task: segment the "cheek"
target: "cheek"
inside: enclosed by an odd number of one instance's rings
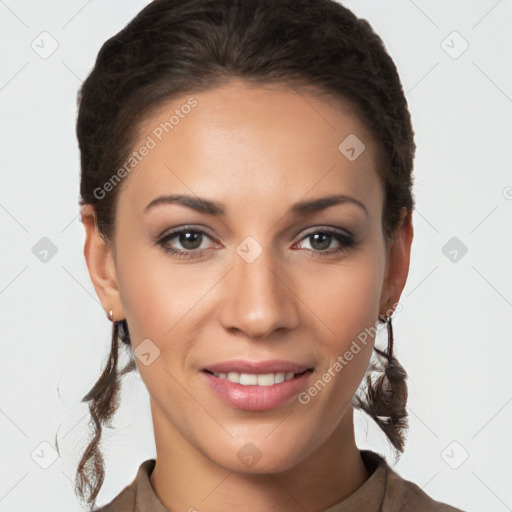
[[[152,397],[164,397],[168,406],[180,410],[183,400],[187,400],[179,383],[183,381],[183,373],[197,349],[194,345],[197,339],[204,338],[205,320],[211,312],[211,295],[225,273],[225,269],[218,266],[170,262],[169,257],[147,248],[130,252],[128,257],[119,260],[118,278],[123,309],[129,326],[131,343],[139,373]],[[151,354],[149,364],[145,364],[143,354],[147,352]]]
[[[199,329],[202,324],[199,317],[203,306],[201,299],[216,280],[210,275],[193,271],[191,265],[176,265],[165,260],[151,249],[142,251],[132,251],[128,257],[120,258],[118,276],[120,292],[123,308],[129,327],[132,346],[136,356],[136,362],[140,375],[152,397],[164,397],[168,406],[180,409],[183,398],[178,382],[172,377],[182,372],[180,367],[190,349],[189,343],[182,340],[195,339],[192,330]],[[150,364],[145,365],[141,354],[147,350],[150,354]]]
[[[363,254],[359,257],[338,265],[321,269],[318,273],[312,272],[306,273],[307,278],[302,280],[300,295],[308,306],[318,317],[318,326],[322,333],[322,337],[335,348],[343,349],[343,342],[348,342],[356,337],[368,327],[375,324],[378,317],[383,275],[383,266],[381,260],[367,251],[368,255]]]
[[[372,351],[379,312],[379,305],[383,273],[383,260],[376,256],[377,252],[369,250],[345,264],[322,269],[322,276],[309,273],[307,280],[303,281],[301,291],[304,301],[317,317],[315,321],[315,337],[320,351],[325,355],[317,376],[331,389],[328,393],[321,393],[320,402],[332,401],[341,405],[349,401],[365,374]],[[319,392],[324,387],[320,382],[316,387]]]
[[[123,309],[129,324],[134,348],[144,338],[154,339],[157,344],[167,339],[189,322],[188,315],[197,305],[206,292],[216,281],[206,267],[199,268],[193,265],[172,263],[159,249],[145,247],[140,249],[135,249],[118,257],[118,279]]]

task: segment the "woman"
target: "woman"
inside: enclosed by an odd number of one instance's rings
[[[108,425],[117,407],[120,376],[136,368],[149,392],[157,455],[141,464],[135,479],[102,511],[248,510],[311,511],[455,511],[396,474],[379,454],[358,448],[354,440],[353,407],[367,412],[383,430],[398,454],[403,451],[406,426],[406,373],[393,354],[392,318],[407,278],[413,231],[412,167],[415,146],[408,108],[394,64],[370,26],[333,0],[154,0],[101,48],[94,68],[81,89],[77,131],[81,155],[81,205],[86,237],[84,252],[92,282],[113,327],[111,355],[103,374],[83,400],[89,403],[95,433],[77,468],[77,492],[93,506],[105,474],[99,444],[102,426]],[[126,368],[118,368],[118,341],[133,355]],[[389,344],[381,350],[374,345],[377,331],[386,325]]]

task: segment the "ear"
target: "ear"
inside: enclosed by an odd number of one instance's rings
[[[92,205],[87,204],[82,206],[81,213],[81,219],[86,231],[86,238],[84,246],[84,254],[88,268],[89,274],[96,292],[101,303],[108,316],[108,311],[112,309],[114,321],[118,321],[124,319],[124,315],[120,298],[119,290],[115,268],[115,264],[111,246],[103,237],[97,227],[96,214]]]
[[[391,316],[393,307],[399,301],[402,291],[405,286],[409,270],[411,246],[413,238],[412,213],[404,207],[401,212],[400,222],[398,227],[395,231],[394,237],[390,245],[386,273],[382,290],[379,313],[387,313],[387,316]]]

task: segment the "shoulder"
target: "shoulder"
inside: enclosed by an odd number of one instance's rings
[[[382,512],[389,512],[413,510],[415,512],[465,512],[461,510],[443,502],[437,501],[432,498],[416,484],[403,478],[388,465],[384,458],[377,454],[376,455],[380,459],[379,464],[384,466],[386,473],[386,489],[382,506]]]
[[[149,482],[149,477],[157,460],[153,459],[149,459],[141,463],[134,479],[120,491],[118,495],[113,498],[110,502],[100,507],[89,511],[90,512],[138,512],[138,507],[137,503],[138,495],[145,494],[144,492]]]
[[[136,496],[135,491],[132,485],[130,484],[123,489],[115,498],[108,503],[99,508],[94,510],[94,512],[134,512],[134,505]]]

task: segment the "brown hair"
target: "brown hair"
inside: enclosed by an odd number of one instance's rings
[[[98,229],[107,242],[111,240],[115,229],[116,200],[121,186],[112,187],[106,200],[104,186],[129,157],[138,138],[142,121],[165,101],[177,96],[210,88],[232,79],[242,80],[255,85],[275,84],[341,99],[353,107],[378,145],[379,155],[377,168],[385,193],[382,226],[387,252],[403,210],[413,211],[412,173],[415,144],[408,107],[396,68],[379,37],[367,22],[333,0],[154,0],[118,33],[105,42],[99,52],[94,67],[77,94],[79,109],[76,128],[81,158],[80,204],[91,204],[95,210]],[[120,376],[136,367],[133,361],[121,371],[117,370],[118,339],[122,339],[127,349],[131,349],[127,322],[114,322],[110,360],[106,368],[92,389],[82,400],[88,402],[94,434],[77,468],[76,489],[81,498],[88,492],[88,504],[94,503],[104,479],[104,463],[99,447],[102,423],[108,425],[117,407]],[[368,413],[384,431],[395,449],[403,451],[407,393],[405,372],[393,356],[392,351],[374,351],[386,364],[376,382],[367,374],[366,396],[354,399],[354,405]],[[372,375],[379,371],[378,366],[372,366]]]

